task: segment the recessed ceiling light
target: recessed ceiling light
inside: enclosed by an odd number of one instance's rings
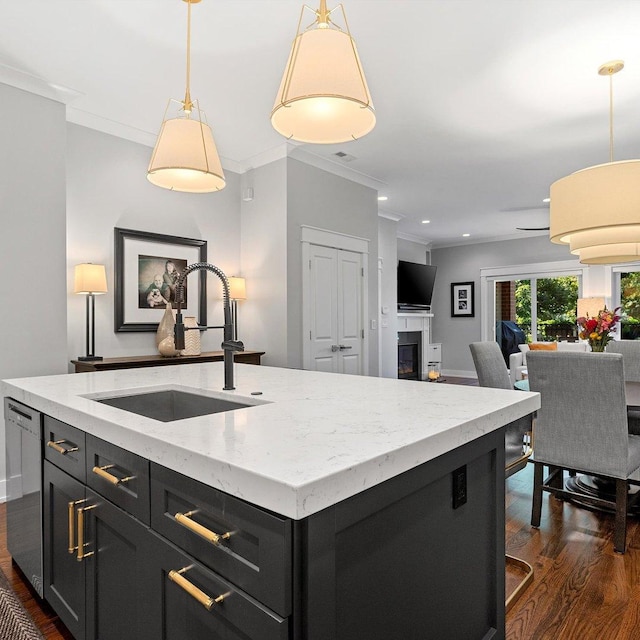
[[[550,203],[550,198],[545,198],[544,200],[543,198],[543,203]]]
[[[465,233],[461,235],[463,235],[463,237],[470,237],[470,234],[469,233]]]
[[[387,201],[388,199],[388,197],[386,196],[378,196],[378,201]]]
[[[429,224],[430,222],[430,220],[422,220],[422,224]]]

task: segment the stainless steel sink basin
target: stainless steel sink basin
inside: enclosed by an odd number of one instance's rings
[[[235,410],[258,405],[227,400],[215,397],[201,395],[172,389],[138,394],[104,398],[94,398],[98,402],[160,421],[167,422]]]

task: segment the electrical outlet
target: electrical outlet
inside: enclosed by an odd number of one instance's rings
[[[452,505],[453,509],[456,509],[463,505],[467,502],[467,471],[466,464],[452,472]]]

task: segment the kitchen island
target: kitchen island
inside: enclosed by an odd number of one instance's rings
[[[211,544],[212,561],[198,545],[190,551],[189,572],[200,572],[194,581],[202,586],[209,567],[221,588],[237,589],[209,611],[193,601],[215,625],[215,616],[225,620],[224,628],[207,637],[314,640],[461,638],[504,638],[504,451],[502,426],[539,408],[538,394],[240,365],[236,366],[236,391],[222,393],[223,365],[215,363],[10,380],[3,383],[3,393],[86,435],[87,443],[96,441],[94,459],[87,463],[87,483],[100,458],[109,459],[111,447],[122,449],[150,465],[150,479],[135,473],[137,484],[150,483],[150,542],[139,545],[162,559],[158,544],[186,546],[170,525],[202,538],[198,525],[181,529],[171,505],[194,504],[193,519],[204,513],[207,504],[218,505],[220,526],[228,526],[228,538]],[[97,402],[108,397],[172,389],[240,401],[254,406],[165,423]],[[149,581],[162,574],[163,586],[139,612],[140,625],[151,638],[201,637],[192,630],[183,637],[165,617],[179,586],[164,568],[149,570]],[[114,503],[120,491],[144,495],[143,487],[127,489],[124,477],[119,483],[99,494]],[[253,514],[267,522],[250,534]],[[126,508],[143,530],[148,519]],[[97,543],[86,567],[99,560],[101,546]],[[247,529],[228,521],[235,509]],[[234,561],[253,576],[237,577]],[[249,627],[231,632],[229,625],[244,623]],[[164,620],[160,628],[152,618],[151,611]],[[89,522],[87,540],[98,528]],[[189,616],[179,614],[180,624],[188,624]],[[269,529],[269,536],[261,540],[259,532]],[[233,609],[242,598],[243,608]]]

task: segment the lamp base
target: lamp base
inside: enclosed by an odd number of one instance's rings
[[[88,355],[86,356],[80,356],[76,359],[79,361],[99,361],[103,360],[103,356]]]

